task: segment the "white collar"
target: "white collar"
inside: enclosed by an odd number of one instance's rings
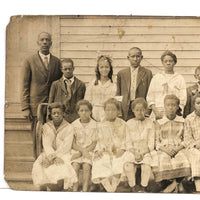
[[[138,73],[136,72],[139,70],[140,66],[136,67],[138,68],[132,68],[134,67],[130,66],[131,73],[134,72]]]
[[[161,126],[162,125],[170,121],[178,122],[182,122],[183,124],[184,120],[183,117],[176,115],[175,119],[172,120],[168,119],[165,115],[162,119],[158,120],[158,122]]]
[[[66,80],[70,80],[71,84],[73,84],[74,80],[74,76],[69,79],[67,79],[63,74],[63,80],[65,81]]]
[[[50,53],[46,55],[42,54],[39,50],[39,54],[43,61],[46,56],[48,59],[48,63],[50,58]]]

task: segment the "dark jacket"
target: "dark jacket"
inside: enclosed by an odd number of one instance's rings
[[[131,72],[130,67],[119,71],[117,75],[117,90],[116,95],[119,96],[123,96],[122,103],[122,116],[124,120],[127,120],[128,118],[128,112],[130,104],[130,96],[131,78]],[[152,72],[149,70],[145,68],[140,66],[140,67],[138,70],[138,72],[136,84],[136,98],[141,97],[146,98],[148,90],[152,77]]]
[[[59,59],[51,54],[50,55],[49,65],[47,70],[41,58],[40,57],[38,52],[34,55],[25,60],[22,72],[22,110],[31,109],[32,114],[33,116],[37,116],[37,108],[40,103],[48,102],[48,98],[50,89],[52,82],[58,79],[62,76],[61,68],[61,64]]]
[[[71,123],[72,122],[79,117],[77,112],[76,111],[76,105],[79,100],[84,99],[85,92],[86,88],[85,83],[84,83],[78,79],[79,78],[74,77],[74,81],[71,87],[72,92],[70,101],[69,99],[68,101],[68,95],[63,78],[61,78],[58,80],[52,83],[52,84],[49,97],[49,103],[58,102],[59,102],[65,105],[66,106],[65,119],[69,122]]]

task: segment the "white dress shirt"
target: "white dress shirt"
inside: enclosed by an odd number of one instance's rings
[[[39,55],[41,58],[44,64],[45,62],[45,57],[47,57],[48,63],[49,65],[50,57],[50,53],[47,55],[42,54],[39,50]]]
[[[131,65],[130,67],[131,73],[131,80],[130,95],[130,99],[131,101],[135,99],[136,87],[137,79],[138,71],[139,67],[135,68],[134,69]]]

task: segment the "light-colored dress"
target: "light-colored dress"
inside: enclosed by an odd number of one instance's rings
[[[127,121],[127,123],[129,136],[127,142],[127,150],[133,149],[141,153],[142,154],[145,152],[149,152],[145,154],[142,161],[141,162],[137,162],[133,153],[129,152],[129,159],[126,161],[131,162],[132,162],[136,164],[146,164],[150,166],[154,166],[158,163],[154,163],[152,157],[153,159],[152,154],[155,154],[154,148],[155,142],[155,126],[152,120],[148,118],[142,121],[141,120],[137,120],[134,118]]]
[[[189,115],[188,115],[185,121],[184,139],[188,154],[188,158],[190,162],[191,166],[192,177],[200,177],[200,150],[196,148],[195,149],[195,145],[200,143],[200,117],[195,114],[195,112],[193,112]]]
[[[103,120],[105,115],[104,112],[104,102],[110,98],[111,98],[115,97],[116,91],[116,84],[111,82],[111,80],[109,80],[104,84],[102,84],[101,81],[98,81],[98,85],[94,85],[94,81],[92,81],[86,89],[85,98],[87,100],[91,103],[93,107],[92,116],[96,121],[101,121]]]
[[[77,178],[76,173],[71,165],[71,163],[70,158],[71,160],[70,152],[72,145],[74,134],[73,126],[68,123],[67,121],[63,120],[61,124],[57,130],[56,130],[52,120],[43,125],[42,141],[43,143],[43,151],[38,158],[34,163],[32,171],[32,177],[34,185],[39,186],[46,184],[57,184],[58,179],[59,180],[64,179],[64,189],[67,189],[73,185],[73,183],[77,182]],[[41,165],[42,161],[52,154],[53,154],[57,155],[55,156],[61,158],[64,162],[64,164],[58,165],[53,164],[46,168]]]
[[[92,181],[95,183],[99,183],[105,178],[115,175],[119,174],[123,174],[123,166],[125,162],[126,158],[126,153],[124,153],[121,157],[117,158],[115,155],[116,151],[122,149],[122,150],[126,150],[126,146],[127,128],[126,123],[122,119],[116,118],[115,122],[104,121],[99,124],[98,133],[98,138],[97,145],[95,151],[103,151],[103,156],[99,159],[94,159],[93,161],[92,174]]]
[[[186,86],[185,81],[182,75],[176,73],[172,74],[158,73],[152,79],[149,88],[147,96],[147,101],[149,106],[153,105],[153,104],[157,107],[160,112],[164,113],[164,99],[166,95],[173,94],[177,96],[180,100],[180,106],[183,112],[184,107],[186,104],[187,97]]]
[[[184,145],[183,137],[184,129],[184,119],[178,115],[174,120],[170,120],[165,116],[161,119],[157,121],[158,123],[156,129],[156,144],[157,154],[155,154],[155,160],[158,160],[158,167],[153,168],[154,175],[157,182],[159,181],[172,179],[181,177],[185,177],[190,175],[190,164],[187,158],[186,150],[184,149],[180,150],[175,156],[171,158],[168,154],[160,150],[159,151],[160,147],[165,146],[172,145],[177,146]]]
[[[95,141],[97,140],[97,122],[92,119],[89,120],[91,121],[83,126],[81,122],[80,123],[80,118],[76,120],[72,123],[72,124],[74,128],[75,134],[75,140],[77,144],[78,145],[84,148],[85,148],[90,145]],[[88,159],[89,158],[84,158],[82,155],[81,157],[72,161],[73,162],[83,163],[87,163],[92,164],[92,160]],[[79,152],[72,149],[71,153],[72,155],[76,153],[78,153]],[[93,155],[93,154],[94,153],[90,152],[92,158]]]

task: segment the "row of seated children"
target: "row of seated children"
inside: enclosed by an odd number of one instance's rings
[[[100,184],[107,192],[115,192],[120,182],[127,180],[131,192],[136,192],[136,170],[138,165],[141,166],[141,174],[140,191],[145,192],[149,182],[151,172],[153,172],[155,181],[160,182],[167,180],[171,183],[162,192],[172,192],[178,188],[181,192],[182,184],[182,180],[191,178],[195,181],[196,191],[200,192],[200,131],[199,127],[200,123],[200,96],[199,94],[194,97],[194,105],[195,111],[187,117],[185,121],[182,117],[175,115],[181,101],[174,95],[167,95],[164,100],[165,116],[160,120],[154,122],[150,119],[144,117],[148,106],[145,100],[141,98],[137,98],[132,104],[132,110],[136,117],[126,122],[118,117],[120,109],[119,103],[116,99],[112,98],[106,101],[104,105],[105,115],[104,121],[97,123],[91,118],[92,106],[87,100],[82,100],[77,103],[77,111],[80,118],[70,124],[63,119],[64,105],[57,103],[53,103],[49,108],[52,120],[43,125],[43,151],[33,165],[32,176],[34,184],[42,190],[67,190],[78,191],[79,174],[81,166],[83,170],[82,179],[82,191],[87,191],[91,180],[94,184]]]

